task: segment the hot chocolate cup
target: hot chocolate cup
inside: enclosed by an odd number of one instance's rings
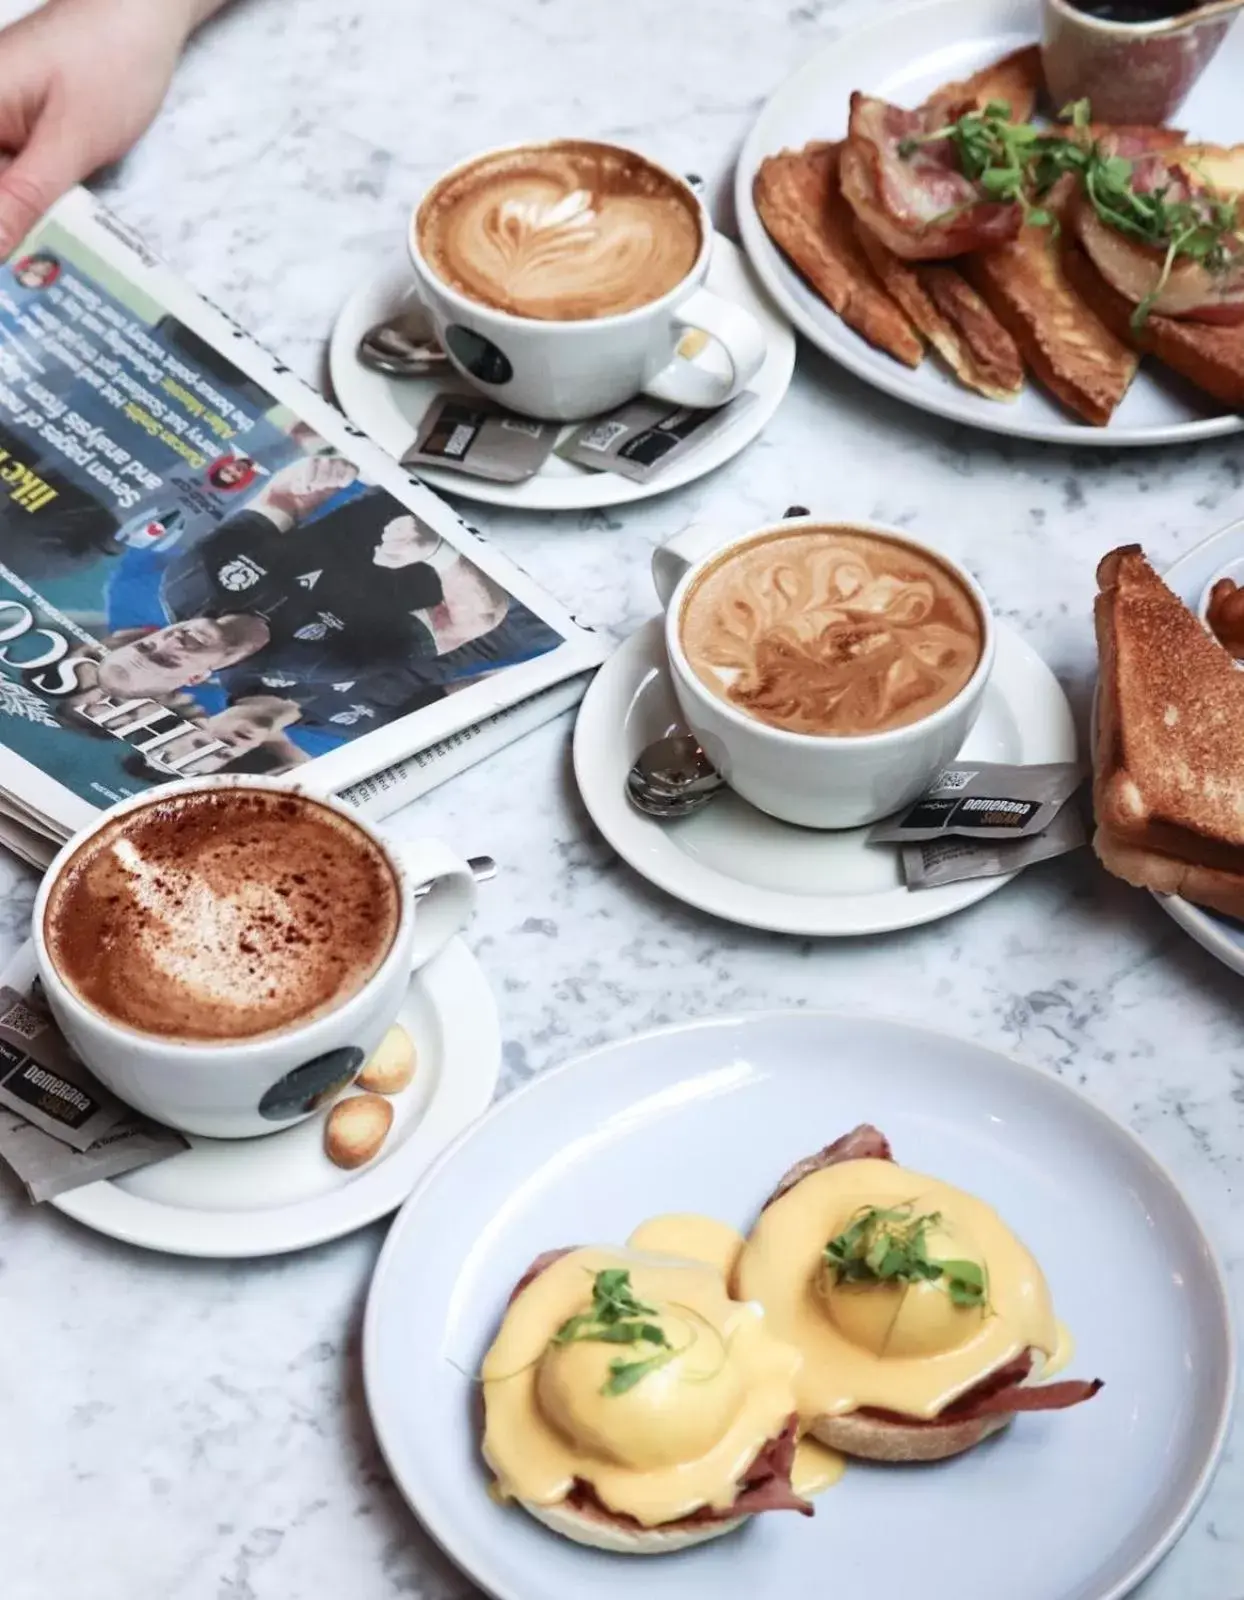
[[[277,779],[219,777],[169,784],[111,807],[70,839],[47,870],[34,904],[32,935],[40,977],[49,1007],[69,1044],[99,1080],[137,1110],[182,1132],[216,1138],[249,1138],[273,1132],[311,1115],[354,1080],[396,1018],[413,973],[434,957],[469,920],[477,894],[471,870],[449,847],[434,840],[396,841],[387,839],[353,811],[332,799]],[[164,800],[208,789],[259,789],[300,793],[351,821],[384,856],[398,888],[398,912],[393,939],[384,958],[364,984],[343,1003],[279,1030],[244,1039],[184,1040],[129,1028],[86,1003],[61,973],[52,955],[45,925],[49,899],[67,865],[94,835],[117,819]],[[427,884],[431,891],[418,899],[415,891]]]
[[[731,787],[750,804],[780,820],[815,829],[846,829],[864,826],[903,808],[925,791],[940,770],[955,759],[979,715],[994,661],[995,630],[988,602],[973,576],[939,550],[906,532],[875,523],[798,516],[733,537],[718,529],[695,525],[653,552],[653,580],[666,612],[665,638],[674,692],[689,728]],[[684,602],[702,575],[734,552],[779,534],[820,528],[876,537],[908,548],[942,567],[974,603],[980,622],[980,655],[970,678],[949,700],[915,722],[872,733],[834,734],[798,732],[764,722],[706,686],[686,656],[683,639]]]
[[[559,139],[545,144],[517,144],[477,154],[446,172],[422,199],[409,222],[408,245],[418,289],[453,365],[472,386],[515,412],[546,420],[574,421],[606,413],[643,393],[679,406],[708,409],[723,405],[745,389],[762,365],[767,351],[763,330],[751,313],[705,289],[715,234],[704,204],[685,180],[625,147]],[[573,317],[520,315],[473,297],[438,273],[424,248],[427,218],[438,197],[480,164],[525,151],[556,153],[577,148],[610,152],[650,169],[695,221],[695,248],[684,276],[649,301],[606,315],[583,315],[584,306],[570,301]],[[710,336],[703,360],[678,356],[679,341],[692,329]]]

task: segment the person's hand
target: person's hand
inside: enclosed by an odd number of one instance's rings
[[[386,526],[373,557],[373,565],[397,569],[424,560],[438,548],[442,542],[439,535],[421,525],[413,515],[406,514],[393,519]]]
[[[359,474],[354,464],[337,455],[311,457],[276,472],[252,504],[252,508],[294,524],[303,519],[341,489],[353,483]]]
[[[158,111],[183,45],[192,27],[220,5],[223,0],[48,0],[40,9],[0,32],[0,163],[9,160],[0,175],[0,260],[5,259],[55,200],[75,183],[124,154],[138,139]]]

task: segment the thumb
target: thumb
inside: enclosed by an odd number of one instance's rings
[[[0,261],[6,259],[54,202],[86,173],[84,159],[67,143],[36,127],[30,141],[20,154],[0,173]]]

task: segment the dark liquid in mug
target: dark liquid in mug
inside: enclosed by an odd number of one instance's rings
[[[1151,23],[1188,14],[1201,8],[1204,0],[1068,0],[1074,9],[1104,21],[1122,24],[1136,24]]]

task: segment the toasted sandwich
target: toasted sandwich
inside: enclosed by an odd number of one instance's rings
[[[1126,546],[1109,553],[1099,565],[1095,614],[1100,664],[1094,792],[1097,829],[1093,846],[1108,870],[1136,886],[1183,897],[1231,916],[1244,917],[1244,674],[1203,624],[1157,575],[1138,546]]]

